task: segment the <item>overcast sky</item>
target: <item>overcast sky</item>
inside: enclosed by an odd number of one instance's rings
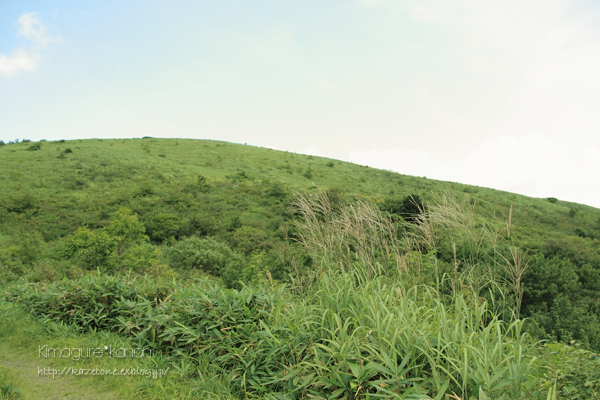
[[[64,139],[156,136],[216,139],[330,157],[408,174],[490,187],[537,197],[553,197],[600,207],[600,3],[596,0],[495,0],[327,0],[111,1],[30,1],[0,2],[0,139]]]

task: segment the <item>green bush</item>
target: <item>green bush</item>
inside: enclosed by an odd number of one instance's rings
[[[153,186],[150,182],[145,182],[141,184],[134,190],[134,197],[138,198],[139,197],[144,197],[152,195],[155,193]]]
[[[33,265],[37,259],[45,253],[46,245],[41,234],[34,230],[29,232],[25,231],[16,232],[12,237],[7,237],[8,240],[0,246],[0,265],[4,265],[15,271],[26,271],[22,266],[29,265]]]
[[[63,243],[62,256],[68,259],[76,258],[78,267],[85,269],[94,269],[104,266],[108,266],[108,262],[117,246],[116,239],[104,231],[98,230],[91,230],[86,227],[81,227],[76,232],[65,239]]]
[[[405,220],[409,222],[415,222],[418,216],[424,209],[424,204],[420,197],[414,193],[401,199],[397,197],[389,197],[385,199],[381,207],[382,210],[394,215],[400,216]]]
[[[183,227],[184,235],[189,236],[197,235],[198,236],[208,236],[212,235],[216,233],[216,228],[214,218],[209,217],[204,215],[194,214],[187,220],[187,223],[185,227]]]
[[[74,177],[70,177],[65,180],[65,188],[72,190],[80,190],[85,188],[86,186],[86,181],[83,179]]]
[[[571,345],[560,343],[548,343],[536,350],[538,358],[535,363],[539,370],[541,384],[547,391],[555,382],[561,399],[600,399],[600,355],[582,349],[573,341]]]
[[[68,259],[75,258],[79,267],[85,269],[95,269],[99,267],[116,268],[132,268],[136,270],[144,266],[151,266],[146,263],[156,263],[161,254],[155,252],[154,248],[147,243],[149,239],[144,233],[146,228],[129,209],[122,207],[115,212],[109,225],[102,229],[92,230],[86,227],[82,227],[64,239],[58,252],[61,257]]]
[[[402,204],[400,210],[400,214],[406,221],[410,222],[414,222],[417,220],[417,216],[424,210],[424,204],[420,197],[416,194],[412,194],[407,196],[403,199]]]
[[[276,181],[274,182],[269,182],[267,185],[266,192],[265,194],[270,198],[278,201],[282,203],[288,201],[290,196],[290,192],[286,186],[280,182]]]
[[[589,236],[587,231],[585,229],[579,228],[575,228],[574,233],[578,236],[582,238],[585,238]]]
[[[542,256],[536,256],[531,258],[531,266],[525,276],[525,289],[523,303],[523,308],[550,307],[554,300],[560,293],[568,296],[573,300],[577,300],[580,295],[581,286],[575,265],[567,259],[560,257],[553,257],[549,259]]]
[[[184,240],[177,243],[168,250],[169,265],[173,268],[190,269],[198,269],[216,276],[221,276],[224,269],[233,265],[241,265],[243,258],[237,253],[233,251],[226,245],[217,241],[212,238],[204,238],[192,237]]]
[[[249,226],[242,226],[235,231],[233,235],[233,240],[236,249],[249,256],[253,251],[260,250],[268,250],[271,246],[267,233],[261,229],[256,228]]]
[[[38,210],[39,206],[38,207],[39,202],[35,195],[28,193],[21,193],[10,196],[5,204],[6,211],[17,213],[34,212]]]
[[[32,144],[28,147],[27,146],[26,151],[36,151],[41,150],[41,143],[39,142]]]
[[[151,240],[157,243],[162,243],[165,239],[172,238],[178,238],[182,229],[184,226],[184,222],[182,218],[175,214],[165,213],[159,213],[157,214],[150,214],[145,217],[146,234],[150,237]]]
[[[159,263],[161,256],[161,251],[157,248],[148,243],[143,243],[139,244],[136,244],[130,247],[128,251],[124,253],[120,260],[120,265],[123,269],[138,272],[142,272],[146,269]]]
[[[312,179],[313,177],[313,173],[310,167],[309,166],[303,174],[303,176],[307,178],[308,179]]]
[[[211,187],[206,177],[202,175],[198,175],[195,183],[189,184],[185,186],[182,190],[183,193],[187,193],[195,195],[199,193],[206,193],[210,191]]]
[[[233,175],[227,175],[226,178],[230,179],[233,183],[238,182],[251,181],[255,178],[249,175],[244,171],[241,171]]]

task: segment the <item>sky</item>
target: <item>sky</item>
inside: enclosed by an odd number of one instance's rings
[[[267,0],[85,1],[0,1],[0,140],[49,140],[90,138],[173,137],[222,140],[338,159],[412,175],[489,187],[536,197],[552,197],[600,207],[600,1],[582,0]]]

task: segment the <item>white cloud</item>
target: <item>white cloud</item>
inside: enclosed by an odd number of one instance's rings
[[[515,0],[496,2],[484,2],[473,0],[418,0],[409,12],[411,18],[426,24],[446,27],[458,40],[454,43],[453,54],[459,65],[468,73],[494,79],[505,77],[512,87],[510,102],[517,108],[531,112],[528,117],[548,119],[548,112],[563,116],[565,112],[575,113],[580,112],[563,106],[568,103],[584,105],[592,99],[597,102],[596,94],[600,88],[600,78],[597,72],[600,68],[600,10],[597,5],[582,1],[560,0],[534,0],[526,2]]]
[[[10,77],[15,75],[22,71],[31,71],[35,69],[37,65],[39,57],[37,54],[25,51],[24,49],[19,49],[12,52],[8,56],[0,53],[0,75]]]
[[[58,39],[59,38],[50,37],[47,32],[47,28],[36,15],[37,14],[33,13],[23,13],[16,22],[21,25],[18,32],[19,36],[23,36],[32,41],[35,46],[40,47],[45,47],[50,42]]]
[[[406,44],[398,49],[397,54],[407,54],[398,68],[412,63],[407,49],[417,48],[426,53],[426,58],[419,52],[414,53],[414,65],[421,61],[424,67],[415,70],[415,75],[408,85],[395,84],[390,86],[400,88],[398,98],[409,92],[410,85],[427,85],[432,88],[431,95],[450,114],[455,114],[460,124],[447,123],[446,134],[473,138],[509,132],[518,136],[539,130],[550,136],[568,133],[583,138],[600,129],[600,121],[595,114],[600,104],[600,29],[600,3],[587,0],[515,0],[493,1],[467,0],[418,0],[392,1],[356,0],[359,5],[370,6],[370,11],[364,15],[377,22],[372,30],[382,42],[390,38],[390,54],[394,53],[394,44]],[[434,123],[435,119],[422,119],[420,114],[416,113],[404,120],[414,119],[423,137],[440,131]],[[409,24],[414,35],[407,34],[406,19],[411,20]],[[417,103],[416,108],[426,110],[427,105]]]
[[[32,71],[36,69],[41,57],[37,50],[47,46],[49,42],[57,41],[61,38],[48,36],[47,29],[35,13],[23,13],[16,22],[19,26],[18,35],[26,38],[32,42],[32,50],[27,50],[23,47],[12,51],[10,55],[0,54],[0,75],[6,77],[13,77],[24,71]]]
[[[349,154],[350,161],[414,176],[426,176],[430,178],[494,188],[536,197],[555,197],[565,200],[580,202],[600,208],[600,200],[597,189],[600,185],[600,149],[592,143],[584,146],[550,139],[541,133],[524,135],[520,137],[501,135],[492,140],[488,140],[462,160],[442,161],[442,158],[433,153],[402,149],[373,150],[364,152],[356,151]]]

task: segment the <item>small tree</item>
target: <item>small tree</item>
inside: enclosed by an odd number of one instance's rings
[[[412,194],[405,197],[402,202],[401,209],[401,214],[404,219],[408,222],[414,222],[417,220],[418,216],[424,209],[424,205],[421,199],[418,195]]]
[[[122,206],[114,215],[114,218],[109,225],[105,228],[105,232],[115,241],[116,245],[115,263],[119,265],[120,259],[124,252],[134,243],[148,242],[149,238],[145,234],[145,227],[129,209]]]
[[[417,220],[419,214],[421,214],[424,209],[424,205],[420,197],[414,193],[401,200],[397,197],[390,197],[385,200],[381,208],[389,213],[398,215],[408,222],[415,223]]]
[[[168,254],[170,266],[174,268],[191,269],[200,269],[215,276],[221,276],[222,272],[233,263],[236,264],[242,264],[243,257],[229,248],[226,244],[220,243],[211,238],[204,238],[192,237],[179,242],[169,249]]]
[[[99,230],[93,231],[86,227],[81,227],[73,234],[66,238],[62,251],[62,255],[66,258],[76,257],[78,266],[84,269],[93,269],[101,266],[105,266],[109,260],[116,246],[116,240],[104,231]]]

